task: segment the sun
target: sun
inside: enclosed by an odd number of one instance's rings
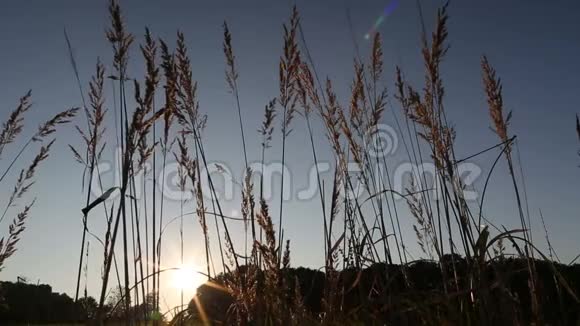
[[[195,266],[191,265],[184,265],[177,269],[172,272],[172,284],[174,288],[183,290],[194,291],[206,281],[206,277],[199,273],[199,270]]]

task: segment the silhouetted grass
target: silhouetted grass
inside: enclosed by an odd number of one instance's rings
[[[134,50],[135,36],[127,31],[118,2],[109,1],[110,26],[106,35],[113,50],[113,71],[107,74],[100,60],[88,90],[89,104],[83,104],[88,128],[77,128],[85,146],[80,150],[71,146],[75,160],[84,166],[83,187],[88,200],[78,206],[84,216],[75,298],[80,303],[79,293],[87,232],[104,237],[101,290],[92,315],[84,312],[87,322],[101,323],[116,321],[132,324],[160,324],[167,320],[176,325],[218,323],[251,325],[356,324],[438,325],[501,324],[572,324],[580,322],[578,267],[554,263],[548,232],[542,216],[550,253],[548,257],[533,244],[530,218],[523,193],[524,184],[517,177],[518,163],[511,158],[517,136],[510,131],[511,114],[504,111],[502,83],[487,57],[482,57],[482,89],[487,98],[492,127],[498,136],[498,143],[469,158],[491,151],[497,154],[477,204],[468,202],[457,165],[466,160],[456,153],[456,133],[447,111],[443,62],[449,48],[447,5],[439,10],[432,35],[423,32],[421,48],[424,83],[416,86],[405,80],[402,67],[397,67],[393,94],[384,86],[383,45],[379,34],[374,35],[370,59],[355,58],[350,98],[345,104],[339,101],[330,78],[321,86],[313,61],[304,59],[303,52],[308,52],[296,7],[283,29],[283,47],[279,65],[279,94],[265,106],[264,122],[258,122],[262,164],[275,136],[280,136],[282,165],[288,156],[286,145],[299,118],[304,118],[314,165],[320,162],[314,142],[316,123],[321,121],[335,162],[331,187],[323,187],[320,171],[316,170],[321,208],[321,250],[325,254],[322,271],[291,268],[291,243],[284,231],[284,173],[281,181],[279,210],[275,216],[263,194],[263,176],[256,190],[248,163],[243,106],[240,102],[238,71],[234,49],[235,30],[223,23],[226,84],[233,95],[239,124],[244,168],[240,222],[224,215],[209,168],[204,135],[207,119],[200,105],[184,33],[178,32],[175,49],[146,30],[141,50],[146,73],[141,83],[126,71]],[[165,169],[169,154],[179,163],[179,188],[192,193],[202,234],[208,283],[200,288],[196,297],[164,315],[160,310],[160,275],[166,271],[162,266],[163,231],[167,220],[164,194],[155,195],[157,165]],[[387,153],[374,153],[372,148],[383,148],[383,140],[378,136],[390,98],[394,98],[405,120],[397,124],[408,160],[417,166],[434,162],[436,188],[432,190],[424,174],[413,177],[405,193],[395,192],[388,174],[394,170]],[[489,178],[501,160],[507,162],[520,228],[511,230],[488,221],[483,213]],[[97,164],[105,145],[103,138],[113,132],[121,153],[121,183],[91,201],[91,180],[101,180]],[[5,122],[0,137],[0,154],[19,134],[31,101],[28,93]],[[29,190],[38,164],[46,158],[53,141],[46,142],[30,167],[21,172],[6,210]],[[63,112],[40,127],[9,164],[2,181],[26,147],[46,139],[57,125],[68,122],[75,113],[75,109]],[[31,204],[15,218],[6,241],[0,242],[0,267],[14,252]],[[115,129],[104,125],[105,75],[115,83]],[[106,223],[106,230],[88,230],[86,217],[102,205]],[[234,243],[232,223],[244,223],[244,244]],[[410,238],[401,231],[401,221],[407,217],[413,224],[417,239]],[[412,260],[406,244],[416,241],[425,259]],[[153,174],[153,185],[137,184],[136,176],[140,171]],[[355,182],[363,185],[365,198],[352,197]],[[180,219],[181,258],[183,262],[183,198]],[[408,215],[395,203],[398,197],[407,200]],[[115,251],[122,242],[122,264],[116,265]],[[218,242],[219,260],[213,255],[209,240]],[[109,279],[112,265],[117,273],[117,284],[112,286]],[[106,200],[114,190],[121,194],[111,206]],[[377,165],[386,168],[386,178],[375,171]],[[350,162],[361,170],[356,175],[349,172]],[[143,200],[134,199],[138,188],[142,188]],[[160,107],[156,107],[156,97],[162,98]]]

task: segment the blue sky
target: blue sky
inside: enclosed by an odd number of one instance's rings
[[[451,3],[449,28],[451,48],[443,66],[448,114],[456,127],[458,156],[465,157],[498,142],[490,129],[479,64],[481,55],[486,54],[503,79],[505,106],[513,111],[512,133],[517,134],[536,240],[544,246],[537,210],[542,210],[559,256],[567,262],[580,252],[577,187],[580,183],[578,141],[575,133],[574,116],[579,107],[577,98],[580,76],[580,3],[576,1],[455,1]],[[199,81],[200,103],[209,120],[205,135],[208,158],[231,168],[235,178],[240,179],[243,161],[234,106],[225,84],[221,24],[226,19],[232,31],[240,76],[240,93],[250,160],[259,160],[259,136],[254,132],[261,123],[264,105],[277,94],[277,66],[282,46],[282,24],[290,14],[291,1],[142,1],[121,1],[130,32],[136,33],[139,42],[146,25],[158,37],[174,42],[177,28],[185,33],[193,64],[194,78]],[[86,88],[98,56],[111,69],[111,50],[104,36],[107,20],[106,1],[50,0],[0,3],[0,39],[4,48],[0,53],[0,120],[5,120],[21,95],[32,88],[34,107],[28,116],[26,132],[31,133],[36,125],[58,111],[82,104],[70,64],[63,32],[65,26],[72,41],[82,82]],[[41,169],[34,192],[38,198],[15,256],[10,259],[0,278],[14,281],[19,274],[51,285],[57,291],[74,292],[81,229],[80,211],[85,201],[80,182],[82,170],[72,158],[66,144],[80,145],[71,125],[60,130],[50,159]],[[319,75],[332,79],[342,101],[346,99],[352,78],[354,47],[346,13],[350,12],[356,42],[366,56],[370,44],[363,38],[390,1],[303,1],[297,1],[307,42]],[[378,29],[383,35],[387,86],[393,89],[395,65],[399,65],[413,85],[421,86],[420,26],[414,1],[401,1],[400,5],[387,17]],[[323,258],[319,201],[315,199],[286,202],[285,235],[291,238],[293,264],[320,268]],[[487,212],[490,219],[508,226],[515,225],[516,210],[505,167],[500,165],[489,190]],[[304,188],[312,162],[303,118],[298,118],[288,144],[288,163],[295,188]],[[203,261],[198,224],[190,217],[186,227],[186,249],[196,264]],[[100,248],[92,241],[88,290],[94,295],[99,285]],[[316,121],[316,145],[322,158],[328,161],[331,156],[320,122]],[[433,26],[436,9],[442,1],[422,1],[427,27]],[[177,228],[168,227],[167,258],[177,249]],[[418,258],[410,219],[403,217],[408,245]],[[400,117],[400,108],[392,97],[384,122],[393,125],[393,113]],[[484,155],[472,161],[488,172],[494,155]],[[144,75],[139,58],[129,69],[134,78]],[[239,197],[225,204],[226,211],[239,210]],[[394,165],[406,162],[402,150],[392,158]],[[179,204],[168,204],[168,217],[179,213]],[[102,230],[101,216],[97,216],[89,223],[97,230]],[[270,150],[270,162],[279,160],[279,150]],[[114,158],[111,146],[104,156],[109,162]],[[34,154],[31,150],[21,162],[25,164]],[[7,183],[2,190],[5,195],[11,188]],[[177,263],[177,255],[166,264]],[[276,211],[277,203],[272,203],[272,211]],[[5,221],[0,230],[8,229]]]

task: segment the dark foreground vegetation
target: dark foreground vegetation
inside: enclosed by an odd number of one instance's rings
[[[15,283],[9,282],[1,282],[0,285],[0,322],[4,325],[15,323],[27,324],[30,323],[36,324],[59,323],[72,323],[85,320],[91,314],[89,305],[94,302],[94,298],[84,299],[76,303],[67,295],[52,292],[52,288],[45,284],[39,285],[20,282]]]
[[[344,315],[342,321],[367,325],[418,325],[427,315],[433,318],[432,324],[463,325],[459,311],[452,312],[450,303],[458,303],[463,297],[471,294],[456,290],[468,287],[469,264],[459,256],[454,258],[460,284],[444,283],[441,276],[441,267],[448,273],[453,273],[452,256],[446,256],[441,264],[430,261],[418,261],[406,266],[377,264],[363,270],[348,269],[340,272],[335,281],[342,291],[335,294]],[[480,318],[496,325],[532,324],[534,320],[525,259],[502,258],[485,266],[483,281],[490,285],[486,295],[491,299],[486,307],[487,315]],[[567,279],[572,290],[576,292],[580,291],[580,265],[569,266],[536,260],[537,292],[542,299],[541,310],[543,323],[551,325],[576,325],[580,318],[580,311],[573,297],[559,286],[554,273],[554,269]],[[302,268],[281,269],[281,290],[285,299],[277,309],[294,311],[289,315],[299,319],[305,324],[314,323],[324,314],[325,286],[327,280],[323,272]],[[200,322],[203,316],[213,323],[236,324],[235,316],[225,313],[235,308],[236,303],[234,297],[216,285],[225,286],[224,279],[239,277],[229,274],[218,277],[216,284],[204,285],[198,289],[196,299],[191,301],[186,312],[175,319]],[[258,290],[253,300],[258,301],[254,309],[267,309],[267,294]],[[264,275],[260,273],[256,276],[258,289],[263,289]],[[273,321],[259,320],[256,324],[269,324]],[[281,324],[290,324],[292,320],[277,320]],[[252,315],[261,316],[263,312],[255,311]],[[403,267],[408,278],[404,278]],[[476,298],[479,293],[470,297]]]
[[[90,323],[96,316],[98,304],[94,297],[85,295],[76,301],[66,294],[53,292],[51,286],[46,284],[33,284],[20,281],[16,282],[1,281],[0,286],[0,325],[19,324],[81,324]],[[123,299],[120,291],[116,290],[109,295],[109,299],[104,307],[105,312],[109,317],[108,322],[124,321],[125,312],[122,303]],[[135,316],[136,320],[143,320],[143,311],[153,311],[153,306],[141,305],[131,307],[130,314]],[[160,315],[158,320],[164,320]]]
[[[467,282],[468,264],[462,257],[445,256],[441,264],[431,261],[417,261],[406,266],[377,264],[360,271],[349,269],[339,272],[336,282],[338,286],[346,291],[336,294],[342,308],[346,313],[346,321],[377,325],[391,324],[398,325],[414,325],[421,322],[423,313],[438,319],[432,322],[443,324],[445,320],[457,325],[462,324],[462,320],[454,320],[454,314],[442,306],[449,296],[459,297],[470,294],[457,292],[456,288],[465,288],[467,284],[444,284],[441,275],[441,268],[445,268],[448,273],[454,272],[451,264],[455,263],[459,282]],[[53,293],[48,285],[2,282],[0,292],[3,299],[0,309],[0,322],[12,324],[83,323],[94,318],[98,306],[93,297],[82,298],[77,303],[65,294]],[[511,325],[523,320],[526,325],[533,322],[526,261],[521,259],[502,258],[486,265],[484,281],[492,285],[488,294],[492,299],[487,309],[489,315],[484,318],[495,325]],[[544,323],[551,325],[575,325],[580,318],[580,311],[569,293],[559,288],[554,269],[567,280],[570,287],[574,292],[580,291],[580,265],[563,265],[537,260],[536,264],[538,295],[544,299],[541,309]],[[287,268],[280,271],[282,276],[280,285],[285,301],[279,309],[289,309],[299,316],[304,324],[314,323],[324,311],[325,285],[327,281],[323,272],[305,268]],[[236,307],[235,299],[226,289],[227,280],[241,276],[230,273],[220,275],[212,282],[198,288],[196,297],[190,301],[189,307],[173,319],[172,323],[201,324],[204,320],[212,324],[236,324],[235,316],[227,313]],[[267,294],[256,290],[255,309],[266,309]],[[131,313],[133,321],[142,321],[142,307],[133,307]],[[265,275],[261,272],[255,275],[257,289],[264,289]],[[118,311],[110,316],[109,322],[123,322],[124,312]],[[248,276],[246,267],[240,267],[242,277]],[[116,302],[112,299],[106,310],[111,311]],[[404,278],[402,268],[406,268],[408,279]],[[279,320],[283,324],[289,324],[290,320]],[[253,315],[262,315],[257,310]],[[257,323],[267,324],[266,320]]]

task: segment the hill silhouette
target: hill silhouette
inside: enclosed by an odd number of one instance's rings
[[[445,304],[447,295],[462,297],[470,293],[458,292],[452,288],[468,288],[468,263],[462,258],[457,256],[453,257],[459,280],[462,284],[443,284],[441,268],[445,268],[447,273],[452,273],[451,256],[447,255],[440,266],[437,262],[421,260],[405,266],[397,265],[375,264],[359,272],[353,269],[348,269],[338,272],[338,288],[347,290],[339,294],[343,311],[352,311],[352,319],[370,324],[412,324],[419,321],[418,314],[430,312],[435,316],[445,310],[440,306]],[[507,258],[487,263],[484,280],[490,284],[491,296],[496,298],[494,306],[490,307],[492,321],[501,324],[510,324],[511,320],[503,319],[511,316],[500,312],[517,311],[521,320],[532,321],[531,300],[525,259],[513,258]],[[580,265],[566,265],[537,260],[535,262],[538,279],[538,292],[544,299],[542,309],[544,322],[558,324],[564,321],[577,321],[580,317],[580,313],[572,293],[580,293]],[[227,277],[238,277],[233,273],[219,275],[214,284],[205,284],[198,288],[196,300],[192,300],[187,311],[188,319],[200,319],[200,306],[209,320],[231,324],[231,314],[227,313],[236,300],[219,286]],[[325,284],[328,280],[323,272],[305,268],[290,268],[282,270],[284,289],[300,289],[300,294],[304,307],[310,316],[320,316],[325,297]],[[286,297],[288,306],[295,302],[296,292],[287,290]],[[565,279],[570,289],[565,289],[556,282],[557,276]],[[264,275],[260,274],[257,278],[259,284],[264,281]],[[405,280],[402,271],[404,267],[409,279]],[[240,267],[241,274],[244,275],[244,267]],[[258,284],[257,289],[264,288]]]

